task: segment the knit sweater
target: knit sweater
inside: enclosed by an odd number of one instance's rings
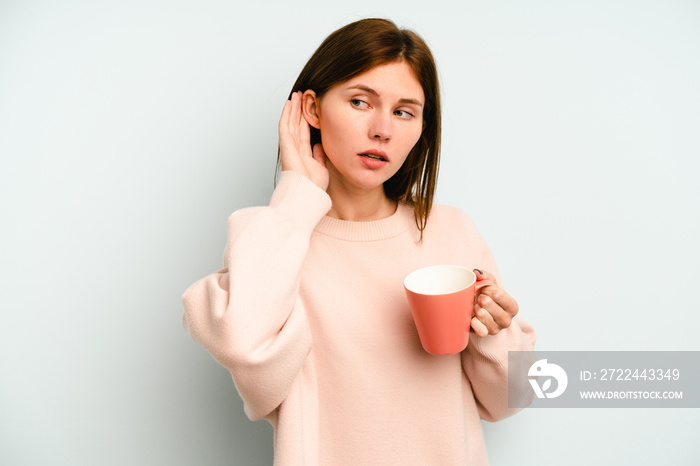
[[[329,196],[302,175],[284,171],[269,206],[244,209],[230,215],[223,269],[192,284],[183,295],[185,311],[182,323],[193,339],[201,344],[231,373],[249,419],[267,419],[274,427],[275,465],[486,465],[488,461],[480,419],[495,421],[516,412],[508,408],[507,359],[509,350],[531,350],[536,336],[531,326],[518,317],[495,336],[478,337],[472,332],[467,348],[459,354],[435,356],[423,351],[402,286],[405,275],[427,265],[456,264],[498,273],[493,257],[471,220],[456,208],[434,205],[421,241],[411,207],[401,204],[392,216],[377,221],[359,222],[344,221],[326,216],[332,204]]]

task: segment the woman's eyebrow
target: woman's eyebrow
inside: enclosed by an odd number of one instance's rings
[[[375,90],[363,84],[358,84],[348,87],[348,89],[357,89],[362,90],[374,96],[379,97],[379,93]],[[419,100],[411,98],[401,98],[398,103],[405,104],[411,104],[416,105],[423,108],[423,104]]]

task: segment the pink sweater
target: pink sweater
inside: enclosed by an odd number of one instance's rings
[[[372,222],[348,222],[325,216],[331,206],[330,197],[303,176],[284,171],[268,207],[247,208],[233,213],[228,222],[228,242],[224,256],[224,268],[194,283],[183,295],[185,310],[183,323],[189,334],[231,372],[250,420],[265,418],[274,426],[275,465],[488,465],[480,418],[493,422],[515,412],[507,406],[507,358],[509,350],[531,350],[536,336],[532,327],[516,316],[511,326],[496,335],[481,338],[472,333],[468,347],[461,354],[434,356],[422,350],[401,283],[408,273],[420,267],[437,264],[459,264],[498,273],[494,259],[471,220],[458,209],[437,205],[433,208],[421,244],[411,208],[401,204],[392,217]]]

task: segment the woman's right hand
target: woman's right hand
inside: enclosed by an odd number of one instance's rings
[[[302,91],[292,93],[291,99],[286,102],[279,123],[279,140],[281,167],[283,171],[290,170],[304,175],[325,192],[329,183],[329,173],[326,167],[326,156],[320,143],[311,148],[310,143],[310,130],[309,125],[302,113]]]

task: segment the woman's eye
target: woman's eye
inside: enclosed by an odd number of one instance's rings
[[[404,110],[398,110],[394,112],[398,117],[407,119],[413,117],[414,115]]]
[[[354,107],[361,108],[367,108],[368,106],[369,105],[365,102],[361,100],[357,99],[351,99],[351,103]]]

